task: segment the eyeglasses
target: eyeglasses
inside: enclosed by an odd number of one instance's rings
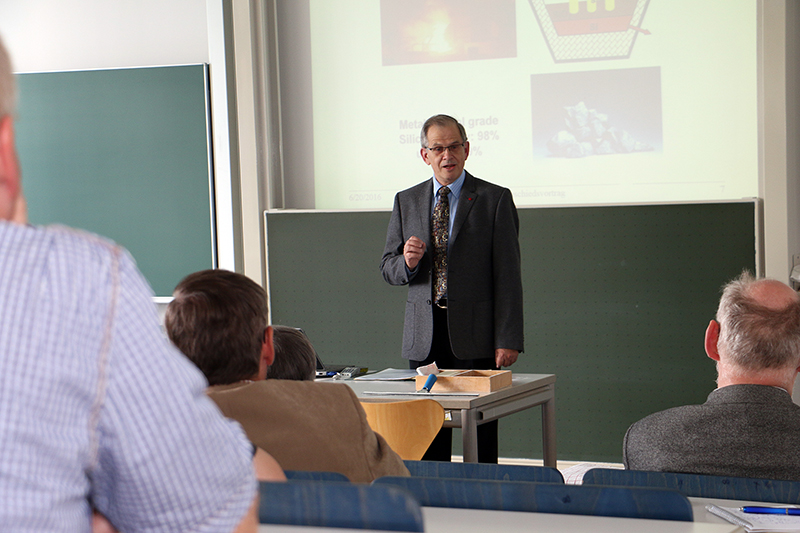
[[[459,152],[464,146],[465,142],[460,143],[456,143],[448,146],[442,146],[426,147],[427,150],[437,155],[442,155],[447,150],[449,150],[451,154]]]

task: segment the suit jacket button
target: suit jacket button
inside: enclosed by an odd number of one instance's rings
[[[430,300],[428,300],[426,301],[427,305],[431,305],[432,303],[432,301]]]

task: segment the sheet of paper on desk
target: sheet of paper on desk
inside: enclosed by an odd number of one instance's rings
[[[744,527],[749,533],[764,532],[800,532],[800,516],[796,516],[777,514],[767,514],[745,513],[739,508],[725,507],[721,507],[714,505],[707,505],[706,509],[710,512],[730,522]]]
[[[355,380],[364,381],[392,381],[413,380],[417,374],[416,370],[412,369],[400,369],[388,368],[377,372],[356,377]]]

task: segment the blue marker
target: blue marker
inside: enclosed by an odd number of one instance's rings
[[[763,514],[771,514],[794,515],[800,516],[800,508],[790,507],[768,507],[746,506],[741,508],[744,513]]]
[[[430,374],[427,379],[424,385],[421,389],[420,392],[430,392],[431,389],[435,383],[437,379],[436,375],[432,374]]]

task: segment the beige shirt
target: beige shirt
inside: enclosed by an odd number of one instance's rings
[[[209,387],[208,394],[226,416],[239,422],[252,442],[272,455],[285,470],[326,471],[340,472],[354,482],[370,482],[376,478],[389,475],[410,475],[399,456],[393,451],[382,437],[371,429],[367,422],[365,413],[358,399],[350,387],[341,383],[318,383],[310,381],[265,380]]]

